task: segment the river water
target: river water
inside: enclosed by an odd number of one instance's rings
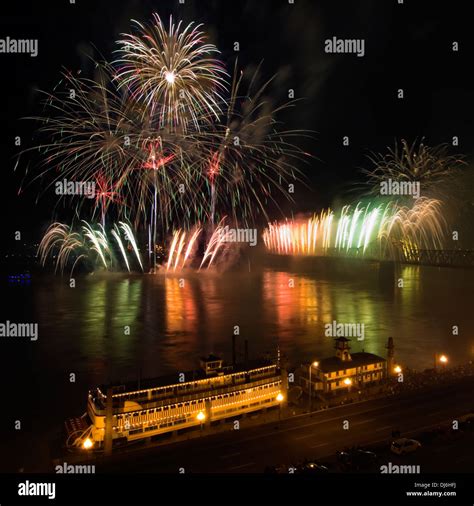
[[[241,270],[223,273],[210,272],[146,275],[102,274],[78,277],[74,288],[69,287],[69,279],[44,275],[33,279],[30,286],[10,287],[3,320],[39,323],[39,340],[32,342],[11,338],[0,338],[4,372],[8,382],[7,395],[8,417],[4,420],[14,445],[8,467],[38,470],[50,456],[51,440],[58,436],[65,417],[80,415],[85,411],[87,388],[110,381],[134,380],[193,369],[199,356],[213,352],[229,360],[231,356],[231,337],[235,326],[239,326],[238,351],[242,352],[244,339],[248,339],[251,357],[276,352],[277,345],[292,365],[333,355],[333,340],[325,335],[325,324],[333,322],[364,324],[364,341],[352,340],[352,351],[366,351],[385,356],[388,335],[394,338],[397,361],[406,367],[421,369],[432,367],[434,353],[445,353],[453,366],[474,359],[474,312],[473,301],[474,271],[430,267],[408,266],[393,267],[351,260],[304,260],[274,259],[258,267],[246,266]],[[13,420],[22,420],[21,430],[12,432]],[[453,325],[460,330],[453,335]]]

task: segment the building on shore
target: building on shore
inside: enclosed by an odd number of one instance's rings
[[[303,366],[300,371],[299,380],[300,385],[306,393],[311,392],[312,396],[343,393],[348,391],[378,384],[384,381],[387,377],[387,360],[380,356],[362,351],[351,353],[350,348],[350,339],[340,337],[335,340],[336,355],[334,356],[314,361],[308,366]],[[393,339],[392,346],[389,350],[393,354]],[[392,361],[392,355],[388,361]]]

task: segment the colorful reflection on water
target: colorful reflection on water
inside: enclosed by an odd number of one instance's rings
[[[365,324],[364,341],[353,340],[353,348],[384,355],[388,336],[394,337],[399,360],[413,368],[430,367],[432,353],[441,350],[461,362],[472,358],[474,326],[469,317],[469,294],[472,272],[455,271],[408,266],[384,276],[374,267],[364,266],[358,276],[348,279],[340,272],[317,273],[266,269],[256,273],[199,274],[146,276],[105,275],[79,279],[74,289],[55,279],[36,286],[31,311],[38,314],[41,330],[48,340],[44,361],[52,357],[50,345],[61,355],[61,365],[86,370],[91,383],[113,379],[152,376],[195,367],[198,356],[211,352],[230,357],[233,328],[239,326],[241,345],[246,337],[249,341],[251,353],[255,355],[275,351],[278,344],[294,365],[316,356],[332,355],[332,340],[325,336],[325,324],[333,322]],[[452,325],[459,325],[460,336],[452,336]]]

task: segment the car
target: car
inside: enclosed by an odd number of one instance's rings
[[[346,471],[366,471],[377,465],[378,457],[374,452],[362,449],[363,448],[352,448],[350,449],[346,449],[337,453],[337,459],[342,469]]]
[[[264,471],[264,473],[269,474],[283,474],[288,473],[288,468],[289,467],[284,464],[279,464],[281,465],[271,466],[267,466]]]
[[[393,453],[400,455],[413,452],[421,447],[421,443],[417,440],[405,438],[401,438],[393,441],[390,448]]]
[[[324,465],[314,462],[306,462],[296,468],[296,473],[299,474],[314,474],[325,473],[329,472],[329,468]]]
[[[371,468],[377,464],[378,458],[377,454],[371,451],[366,450],[362,449],[358,449],[355,455],[355,459],[356,465],[358,470],[367,470]]]

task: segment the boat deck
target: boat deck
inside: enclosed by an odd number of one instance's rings
[[[90,397],[97,411],[105,411],[106,396],[108,389],[113,387],[113,410],[124,408],[126,401],[138,404],[142,407],[147,408],[159,407],[170,402],[186,402],[201,398],[203,394],[218,395],[241,389],[243,384],[253,384],[264,383],[268,379],[279,376],[281,370],[274,362],[261,360],[250,362],[246,365],[227,366],[208,374],[201,370],[195,370],[169,376],[165,376],[134,383],[116,385],[102,386],[95,390],[90,392]],[[180,382],[181,377],[184,381]]]

